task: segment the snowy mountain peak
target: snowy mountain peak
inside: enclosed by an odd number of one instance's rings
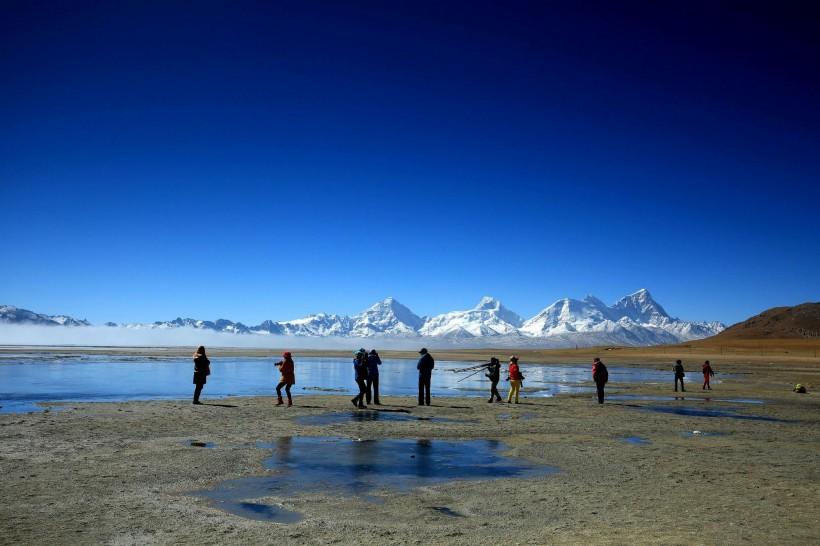
[[[352,317],[352,326],[351,335],[365,337],[371,335],[402,335],[415,334],[422,325],[424,321],[393,297],[389,297],[376,303],[358,315]]]
[[[501,302],[494,298],[490,296],[483,296],[474,309],[479,310],[491,310],[499,308],[501,306]]]
[[[472,309],[464,311],[456,311],[435,316],[427,320],[418,332],[422,335],[465,338],[471,336],[476,337],[506,335],[518,335],[518,328],[523,322],[520,316],[504,307],[501,302],[491,297],[483,297],[478,304]]]
[[[641,289],[636,292],[620,299],[612,308],[619,311],[622,316],[626,316],[641,323],[657,322],[672,318],[666,312],[661,305],[654,300],[647,289]]]

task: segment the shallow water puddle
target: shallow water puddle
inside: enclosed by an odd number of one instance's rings
[[[764,400],[754,399],[724,399],[704,397],[692,397],[664,395],[645,395],[616,394],[606,396],[606,400],[632,400],[655,401],[679,401],[702,402],[722,402],[748,404],[764,404]]]
[[[642,445],[649,444],[650,442],[649,440],[641,437],[636,436],[633,436],[629,437],[625,437],[621,439],[626,442],[631,444]]]
[[[319,426],[349,423],[358,423],[384,421],[387,422],[412,422],[419,421],[442,422],[468,422],[460,420],[437,417],[421,417],[412,415],[408,412],[396,411],[374,410],[357,410],[359,411],[337,412],[333,412],[315,415],[311,415],[301,416],[294,418],[294,422],[301,425],[312,426]]]
[[[693,431],[688,431],[680,432],[681,436],[693,438],[700,437],[708,437],[725,436],[728,434],[724,432],[708,432],[695,430]]]
[[[642,410],[658,412],[691,417],[708,417],[727,418],[743,420],[751,420],[773,422],[789,422],[789,421],[772,417],[738,414],[738,408],[723,407],[721,408],[699,408],[675,406],[643,406]]]
[[[448,507],[434,506],[429,508],[433,509],[432,510],[446,516],[462,518],[466,516],[457,512],[453,510]]]
[[[206,442],[195,440],[190,440],[186,442],[186,445],[190,447],[211,448],[216,448],[215,444],[211,442]]]
[[[198,493],[214,502],[216,507],[240,516],[283,523],[298,521],[299,514],[272,504],[254,501],[266,497],[287,497],[303,493],[322,493],[366,497],[385,490],[407,491],[413,488],[445,483],[454,480],[479,480],[541,476],[556,472],[556,468],[502,455],[507,448],[502,442],[491,440],[454,441],[419,439],[352,440],[345,438],[317,437],[286,437],[266,446],[273,450],[272,456],[264,464],[275,472],[267,476],[242,478],[224,482],[212,490]]]

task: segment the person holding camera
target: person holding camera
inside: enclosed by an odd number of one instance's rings
[[[492,357],[489,364],[487,366],[487,372],[485,375],[491,382],[491,395],[487,403],[502,402],[502,398],[497,390],[497,386],[500,380],[500,371],[501,365],[499,359]]]
[[[280,380],[276,387],[276,389],[278,400],[277,406],[283,405],[284,401],[283,400],[281,390],[284,386],[288,400],[287,407],[292,406],[291,386],[295,383],[295,367],[292,358],[291,352],[283,352],[283,359],[274,365],[279,368],[280,374]]]

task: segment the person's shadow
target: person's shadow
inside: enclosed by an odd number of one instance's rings
[[[206,402],[203,402],[199,405],[201,405],[231,408],[236,408],[239,406],[235,405],[225,404]]]

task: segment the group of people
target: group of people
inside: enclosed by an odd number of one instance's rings
[[[678,384],[680,384],[681,392],[685,392],[684,383],[685,371],[681,360],[677,360],[673,368],[674,376],[674,388],[675,392],[678,392]],[[715,373],[710,364],[710,360],[706,360],[702,366],[702,372],[704,380],[703,383],[702,390],[711,390],[710,379],[714,377]]]
[[[366,408],[365,402],[370,405],[371,401],[376,405],[381,405],[379,398],[379,367],[382,363],[380,357],[375,349],[372,350],[368,353],[363,347],[356,352],[353,360],[354,372],[354,378],[359,390],[359,394],[352,399],[352,403],[359,408]]]
[[[355,352],[353,362],[354,376],[359,392],[351,401],[356,408],[364,409],[369,404],[381,405],[379,394],[379,367],[383,363],[376,349],[368,351],[362,348]],[[418,379],[418,406],[431,405],[431,378],[435,363],[434,358],[425,347],[419,351],[420,357],[417,363]],[[291,388],[295,383],[295,367],[291,352],[284,352],[281,360],[275,363],[280,373],[279,381],[276,387],[278,401],[276,405],[284,405],[282,391],[284,387],[287,398],[287,406],[293,406]],[[200,404],[200,395],[210,373],[210,362],[206,355],[205,348],[201,345],[193,355],[194,367],[193,382],[195,386],[193,404]],[[507,380],[511,384],[506,402],[518,404],[521,387],[525,378],[518,364],[519,358],[513,354],[509,360]],[[489,403],[503,401],[497,387],[501,377],[501,362],[493,356],[489,362],[471,368],[486,369],[485,375],[491,383]],[[596,386],[598,404],[604,404],[604,390],[609,378],[608,370],[600,358],[595,358],[592,367],[592,379]],[[675,393],[679,383],[681,391],[685,392],[684,383],[685,371],[681,360],[677,360],[673,368]],[[707,359],[701,367],[704,379],[703,390],[711,390],[710,379],[715,373]]]

